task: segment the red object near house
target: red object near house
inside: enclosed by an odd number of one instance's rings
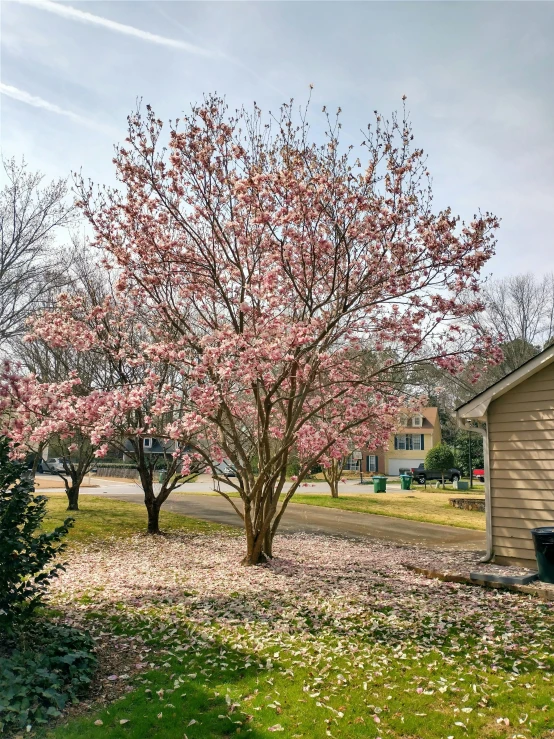
[[[473,476],[478,478],[481,482],[484,482],[485,478],[485,470],[483,469],[474,469],[473,472]]]

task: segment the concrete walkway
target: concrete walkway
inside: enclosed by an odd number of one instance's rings
[[[284,514],[280,527],[282,533],[310,532],[357,538],[375,538],[402,544],[417,544],[421,546],[470,550],[485,550],[485,533],[479,531],[377,515],[291,503]],[[227,501],[219,496],[177,492],[164,503],[162,509],[204,520],[240,527],[242,523]],[[99,491],[83,491],[83,495],[100,495],[143,505],[143,496],[135,486],[102,481]]]

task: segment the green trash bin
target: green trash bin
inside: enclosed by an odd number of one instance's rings
[[[401,488],[403,490],[411,490],[412,476],[408,474],[401,474],[400,476]]]
[[[166,471],[163,470],[159,472],[159,474],[158,479],[159,483],[163,483],[165,480],[166,475]]]
[[[374,492],[378,493],[379,492],[386,492],[386,476],[378,475],[373,477]]]
[[[531,533],[533,538],[538,569],[539,579],[543,582],[554,584],[554,526],[550,527],[543,527],[531,529]]]

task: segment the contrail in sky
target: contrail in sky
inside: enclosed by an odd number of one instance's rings
[[[85,116],[80,115],[72,111],[63,108],[42,98],[38,97],[16,87],[0,82],[0,94],[4,95],[25,104],[67,117],[76,122],[96,129],[108,132],[108,128]]]
[[[220,54],[184,41],[159,35],[125,24],[120,23],[82,10],[77,9],[63,3],[50,0],[14,0],[20,3],[35,7],[68,19],[91,25],[99,26],[118,33],[138,38],[144,41],[178,49],[197,55],[209,57],[221,56]]]

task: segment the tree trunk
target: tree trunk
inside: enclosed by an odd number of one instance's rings
[[[154,499],[153,501],[145,501],[147,509],[148,517],[148,525],[147,530],[148,534],[160,534],[159,521],[160,508]]]
[[[68,504],[67,511],[79,511],[78,499],[79,501],[79,486],[73,485],[66,490],[66,494],[68,499]]]
[[[273,557],[272,550],[273,538],[269,529],[264,538],[264,543],[262,552],[267,559],[271,559]]]
[[[257,548],[252,550],[248,550],[246,555],[241,562],[242,565],[247,566],[252,566],[264,564],[272,558],[266,554],[263,549]]]
[[[137,467],[144,494],[144,501],[148,516],[147,533],[154,535],[162,534],[159,527],[159,515],[162,501],[158,500],[154,492],[153,478],[154,470],[148,466],[144,459],[139,456]]]
[[[328,483],[330,484],[332,498],[337,498],[339,497],[338,484],[338,480],[335,479]]]
[[[247,534],[247,552],[241,563],[245,566],[251,566],[263,564],[272,558],[272,538],[271,532],[269,529],[264,535],[260,534],[252,535]]]

